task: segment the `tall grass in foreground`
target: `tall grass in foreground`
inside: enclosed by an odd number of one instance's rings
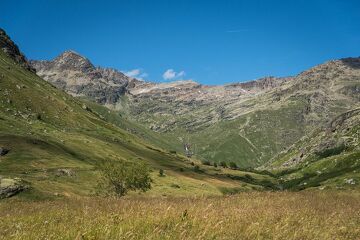
[[[193,198],[131,198],[118,200],[114,199],[93,198],[89,199],[74,199],[40,202],[26,202],[11,200],[0,202],[0,239],[302,239],[360,239],[360,202],[359,193],[337,192],[260,193],[255,192],[223,197]]]

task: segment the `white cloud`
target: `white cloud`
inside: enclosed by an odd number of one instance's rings
[[[140,69],[135,69],[128,71],[125,72],[123,73],[129,77],[134,77],[140,74]]]
[[[186,75],[185,71],[183,71],[177,72],[172,69],[169,69],[167,70],[163,73],[163,79],[166,80],[171,80],[178,79]]]
[[[169,69],[167,70],[163,73],[163,77],[165,80],[169,80],[175,78],[176,74],[176,73],[173,69]]]
[[[134,70],[127,71],[123,71],[124,74],[129,77],[136,78],[141,80],[147,77],[149,75],[141,69],[132,69]]]

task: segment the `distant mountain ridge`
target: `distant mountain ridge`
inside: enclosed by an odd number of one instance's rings
[[[295,76],[282,78],[272,77],[266,77],[253,81],[214,86],[203,85],[192,81],[180,81],[165,83],[156,83],[138,80],[127,76],[117,70],[94,67],[89,60],[73,51],[68,51],[51,61],[31,61],[31,65],[37,70],[37,74],[49,82],[75,96],[84,96],[97,102],[119,111],[124,115],[157,132],[161,132],[172,145],[180,152],[185,138],[197,145],[197,154],[201,157],[218,162],[222,160],[229,161],[234,161],[243,166],[258,166],[268,161],[278,153],[318,127],[324,126],[333,117],[339,114],[359,105],[360,77],[359,64],[360,58],[350,58],[330,61],[307,70]],[[235,143],[231,150],[227,147]]]
[[[167,85],[169,89],[178,85],[182,87],[186,82],[182,81],[166,83],[157,83],[141,81],[127,76],[123,73],[115,69],[96,67],[85,57],[72,50],[64,52],[54,59],[49,61],[45,60],[33,60],[29,63],[37,70],[37,74],[46,80],[74,95],[82,94],[90,97],[100,103],[104,103],[115,104],[118,98],[107,94],[109,90],[103,85],[95,86],[101,82],[113,87],[110,91],[115,93],[115,95],[120,95],[125,93],[125,89],[129,91],[136,87],[135,93],[148,91],[148,87],[155,89],[163,88]],[[256,91],[267,90],[279,86],[289,78],[266,77],[254,81],[224,85],[226,89],[236,88],[248,91]],[[94,94],[90,94],[86,91],[90,91],[89,86],[91,82],[91,88],[98,89],[97,94],[101,95],[100,99]],[[206,86],[193,82],[196,85],[203,88],[215,89],[219,86]]]

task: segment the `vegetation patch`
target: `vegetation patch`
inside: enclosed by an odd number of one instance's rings
[[[343,143],[339,145],[334,147],[325,149],[321,151],[319,151],[315,153],[320,159],[340,154],[341,153],[346,150],[346,145]]]

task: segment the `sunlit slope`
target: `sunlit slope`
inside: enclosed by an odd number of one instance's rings
[[[181,150],[183,144],[179,139],[187,139],[194,147],[199,158],[207,159],[212,162],[235,162],[242,167],[256,167],[265,163],[282,151],[318,128],[324,126],[333,118],[342,113],[359,106],[360,86],[360,58],[347,58],[327,62],[305,71],[293,77],[288,78],[280,85],[254,93],[239,94],[241,89],[224,86],[222,88],[231,89],[237,93],[240,97],[227,97],[228,92],[217,91],[217,97],[211,98],[210,94],[201,95],[205,87],[198,86],[192,87],[187,85],[183,86],[179,84],[175,87],[164,90],[160,88],[156,91],[132,95],[122,99],[119,109],[126,115],[146,126],[162,133],[176,149]]]
[[[104,118],[108,118],[117,125],[154,144],[182,152],[185,143],[190,145],[197,158],[212,162],[233,162],[242,167],[258,167],[317,128],[324,126],[328,120],[359,105],[360,73],[360,58],[346,58],[326,62],[291,77],[266,77],[252,81],[215,86],[203,85],[191,80],[162,83],[143,81],[131,78],[116,70],[94,66],[89,59],[73,51],[67,51],[50,61],[31,61],[38,74],[53,85],[77,97],[85,97],[92,101],[102,104],[110,109],[119,111],[119,114],[109,114],[103,109],[99,109]]]
[[[318,130],[309,136],[305,137],[285,151],[281,153],[265,166],[268,169],[279,173],[283,181],[287,181],[283,186],[295,189],[301,189],[315,187],[322,189],[326,187],[340,189],[346,188],[355,189],[359,189],[360,183],[360,107],[339,115],[330,121],[327,127]]]
[[[233,180],[226,176],[228,170],[214,170],[210,167],[202,167],[200,172],[194,171],[193,161],[198,164],[197,160],[190,160],[178,154],[163,148],[153,147],[142,139],[104,120],[94,105],[86,105],[82,102],[55,88],[34,74],[20,67],[1,52],[0,57],[0,107],[0,145],[11,150],[8,154],[0,157],[0,175],[4,177],[19,177],[27,182],[32,188],[21,195],[30,197],[74,195],[87,195],[92,193],[97,183],[98,176],[97,165],[100,161],[115,161],[121,159],[131,161],[138,161],[142,160],[148,163],[153,169],[154,187],[148,194],[200,195],[205,194],[221,194],[227,189],[240,188],[244,189],[263,188],[260,184],[248,184],[237,180]],[[69,169],[73,172],[73,176],[57,176],[59,169]],[[165,169],[165,177],[158,177],[159,168]],[[253,174],[251,175],[260,180],[265,176]]]

